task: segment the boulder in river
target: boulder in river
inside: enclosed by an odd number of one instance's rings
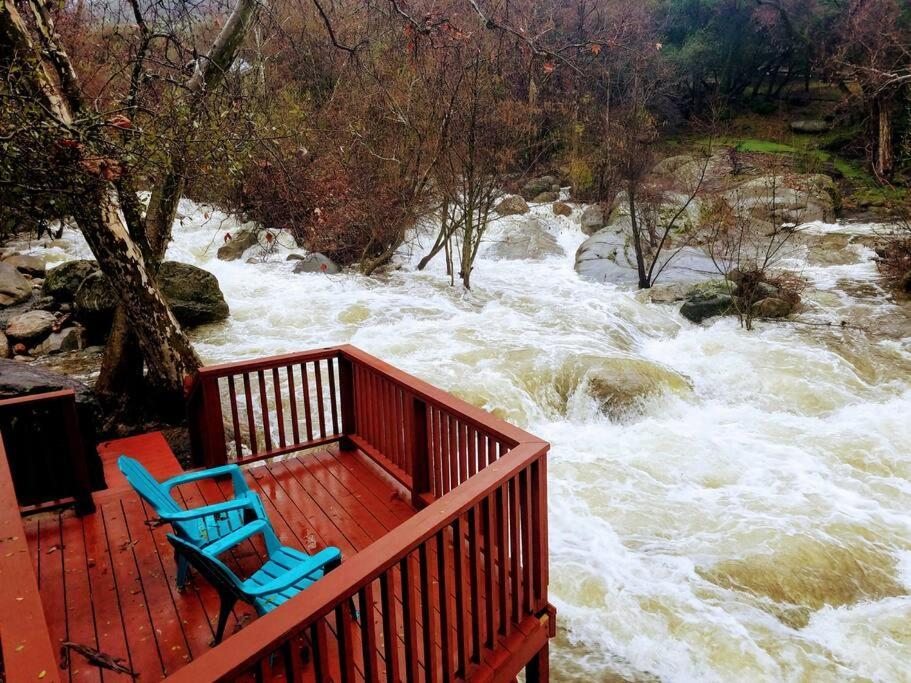
[[[258,240],[255,232],[250,229],[242,229],[233,235],[232,238],[217,250],[217,258],[224,261],[232,261],[240,259],[248,249],[258,244]]]
[[[548,232],[544,224],[539,219],[531,217],[509,231],[501,240],[496,242],[488,249],[487,254],[488,258],[507,260],[536,260],[565,254],[553,235]]]
[[[816,221],[831,223],[836,220],[835,200],[838,195],[838,190],[831,178],[821,174],[788,177],[768,175],[754,178],[727,192],[725,196],[729,204],[737,211],[744,212],[752,218],[779,226],[785,223],[801,224]]]
[[[45,264],[43,260],[35,256],[26,254],[20,254],[16,253],[3,258],[3,262],[16,268],[21,273],[34,277],[43,277],[45,273]]]
[[[15,267],[4,262],[0,262],[0,307],[11,306],[22,303],[31,297],[32,293],[32,283],[20,273]]]
[[[76,325],[64,329],[58,332],[53,332],[42,342],[32,350],[33,355],[48,355],[81,350],[85,347],[86,341],[85,329],[80,325]]]
[[[539,177],[529,180],[523,187],[520,193],[525,200],[533,200],[544,192],[553,192],[558,193],[560,189],[559,181],[556,177],[549,175]]]
[[[229,316],[229,307],[220,288],[217,278],[211,273],[198,267],[181,262],[167,261],[162,263],[157,277],[160,289],[175,316],[182,326],[191,327],[223,320]]]
[[[340,272],[339,266],[328,257],[320,253],[312,253],[300,259],[293,269],[293,273],[313,273],[336,274]]]
[[[17,315],[11,319],[5,331],[7,337],[16,342],[20,342],[30,345],[40,342],[50,334],[56,321],[56,317],[51,312],[40,310],[33,310]]]
[[[642,410],[648,401],[667,393],[682,395],[692,391],[692,385],[685,377],[662,365],[641,359],[619,357],[602,359],[598,366],[587,373],[586,380],[586,392],[597,401],[603,413],[614,418],[621,419],[631,414]]]
[[[575,271],[583,278],[602,283],[627,284],[638,284],[638,274],[634,251],[630,239],[624,231],[611,227],[598,232],[583,242],[576,253]],[[717,269],[711,258],[700,249],[693,247],[683,247],[679,249],[670,249],[660,257],[662,263],[666,263],[660,274],[660,282],[683,282],[694,283],[706,280],[717,274]]]
[[[549,192],[543,192],[534,197],[532,200],[533,203],[551,203],[557,201],[559,198],[559,193],[557,192],[547,191]]]
[[[5,359],[9,357],[10,353],[10,345],[8,339],[3,332],[0,332],[0,359]]]
[[[510,195],[501,200],[494,209],[496,213],[501,216],[520,215],[528,213],[531,210],[523,197],[516,195]]]
[[[680,310],[681,315],[695,323],[700,323],[707,319],[718,316],[725,315],[733,310],[735,304],[732,292],[732,284],[724,280],[715,280],[703,284],[691,290]]]
[[[595,204],[587,207],[583,212],[580,219],[581,223],[581,229],[584,234],[591,236],[605,227],[605,216],[603,208],[599,205]]]
[[[573,209],[569,204],[559,201],[553,202],[552,209],[554,215],[563,216],[571,216]]]
[[[192,265],[179,262],[167,261],[161,264],[157,279],[161,291],[181,326],[192,327],[226,319],[229,314],[229,309],[215,276],[207,271]],[[83,281],[76,294],[75,306],[77,315],[91,331],[107,329],[110,325],[118,301],[101,271],[96,271]]]
[[[84,280],[94,273],[99,272],[99,268],[96,262],[92,260],[72,260],[64,263],[47,271],[43,287],[43,293],[54,298],[57,302],[75,302],[77,292]]]
[[[795,305],[786,299],[773,296],[769,296],[754,303],[751,308],[751,313],[754,317],[767,318],[784,318],[791,314],[795,309]]]

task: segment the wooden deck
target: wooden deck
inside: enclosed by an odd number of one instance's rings
[[[97,512],[80,518],[71,511],[44,514],[24,520],[26,531],[54,647],[66,642],[84,646],[119,660],[146,681],[162,679],[210,649],[219,599],[205,581],[195,578],[183,593],[176,591],[173,554],[165,536],[169,527],[158,526],[153,514],[131,490],[113,463],[122,452],[142,460],[157,478],[165,478],[183,471],[160,434],[156,433],[102,444],[99,448],[110,489],[95,494]],[[331,544],[340,548],[345,561],[415,514],[402,487],[359,452],[342,452],[333,447],[250,468],[246,473],[252,489],[260,493],[276,531],[284,543],[313,552]],[[130,680],[129,676],[89,665],[84,655],[70,648],[67,673],[70,681]],[[212,482],[180,489],[188,507],[223,501],[230,490]],[[228,627],[228,638],[256,618],[251,608],[239,604]],[[261,550],[250,544],[247,551],[238,553],[233,560],[242,571],[246,559],[255,562]]]

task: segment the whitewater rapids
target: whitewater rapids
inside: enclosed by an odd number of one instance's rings
[[[229,321],[196,329],[191,336],[206,363],[257,357],[349,342],[550,440],[551,600],[558,607],[559,635],[552,647],[551,675],[558,681],[911,681],[911,345],[908,304],[892,303],[881,289],[869,250],[851,245],[847,262],[816,266],[795,252],[790,262],[810,283],[800,324],[759,324],[754,332],[743,331],[731,317],[696,326],[685,321],[674,306],[652,304],[635,290],[581,281],[573,271],[573,255],[583,236],[574,220],[550,215],[550,206],[534,207],[567,254],[538,261],[478,261],[470,294],[449,286],[440,259],[422,273],[413,269],[421,250],[401,254],[402,269],[378,278],[292,274],[284,249],[255,263],[218,261],[214,251],[237,225],[214,210],[185,202],[168,258],[202,266],[216,275],[232,311]],[[624,380],[636,377],[620,410],[604,412],[588,390],[588,378],[600,369]],[[68,230],[61,241],[30,247],[54,263],[91,256],[78,234]],[[819,234],[870,230],[870,226],[815,226]]]

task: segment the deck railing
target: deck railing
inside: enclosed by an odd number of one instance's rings
[[[95,507],[92,498],[92,483],[89,471],[90,448],[80,431],[74,390],[68,389],[57,391],[0,400],[0,430],[15,492],[22,512],[40,511],[48,508],[74,504],[78,514],[86,514],[94,511]]]
[[[15,504],[0,505],[0,681],[59,681],[59,669],[39,591],[31,554],[19,510]],[[17,499],[5,448],[0,438],[0,501],[11,503]]]
[[[547,639],[554,627],[547,599],[548,577],[546,443],[351,346],[204,369],[189,403],[198,459],[209,466],[227,461],[229,443],[235,460],[246,461],[287,453],[334,441],[359,449],[409,489],[420,512],[280,608],[244,629],[243,636],[204,655],[171,677],[174,681],[301,679],[353,681],[450,680],[491,677],[508,681],[528,664],[530,678],[545,677]]]
[[[413,501],[418,507],[442,496],[504,455],[518,443],[537,440],[533,436],[354,347],[342,346],[314,351],[207,367],[200,371],[189,397],[189,416],[196,464],[209,467],[232,462],[246,463],[340,441],[343,448],[358,447],[411,492]]]

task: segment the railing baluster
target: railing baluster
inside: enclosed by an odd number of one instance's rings
[[[374,683],[379,681],[378,643],[375,618],[376,616],[374,600],[373,581],[366,584],[358,593],[359,601],[361,632],[362,654],[364,662],[364,676],[366,683]]]
[[[464,535],[462,518],[457,516],[452,525],[453,541],[455,604],[456,626],[457,639],[456,648],[458,665],[457,669],[459,677],[468,678],[468,634],[466,625],[470,620],[468,616],[469,608],[467,603],[468,595],[465,584],[466,574],[464,567]]]
[[[507,509],[508,513],[510,551],[511,594],[512,620],[514,624],[520,623],[520,609],[522,597],[522,577],[520,563],[521,552],[520,545],[519,510],[518,488],[515,476],[509,480],[506,486],[508,497]]]
[[[505,487],[501,486],[496,490],[495,495],[496,541],[498,556],[498,583],[499,615],[500,619],[499,632],[505,636],[509,636],[509,617],[508,602],[509,596],[508,575],[509,571],[508,562],[508,548],[506,500]]]
[[[300,443],[299,420],[297,410],[297,404],[296,389],[294,379],[293,365],[287,365],[286,370],[288,384],[289,402],[292,431],[292,437],[295,444]]]
[[[237,459],[242,457],[242,440],[239,422],[239,416],[234,375],[228,376],[229,398],[231,406],[232,425]]]
[[[245,399],[245,404],[248,426],[248,432],[251,452],[255,455],[259,453],[258,441],[255,422],[255,417],[253,407],[251,384],[249,374],[245,372],[243,376]]]
[[[339,423],[338,408],[337,391],[334,364],[334,359],[330,358],[327,361],[329,388],[332,428],[332,434],[335,435],[341,433]]]
[[[355,649],[353,643],[353,623],[348,600],[338,603],[335,609],[338,647],[338,656],[341,667],[341,683],[351,683],[356,679],[355,668]]]
[[[328,653],[328,627],[325,618],[318,618],[311,628],[311,639],[313,651],[313,660],[317,681],[329,681],[331,674]]]
[[[448,447],[448,453],[450,480],[448,490],[454,489],[459,483],[457,439],[457,429],[458,423],[456,418],[447,413],[445,414],[447,425]]]
[[[286,441],[284,420],[283,407],[283,400],[281,392],[281,387],[278,367],[272,369],[273,385],[273,391],[276,407],[276,419],[278,424],[280,448],[286,447]]]
[[[269,422],[269,410],[264,371],[259,369],[257,372],[261,411],[262,411],[263,432],[265,443],[265,450],[267,453],[272,451],[272,445],[271,430]]]
[[[533,591],[532,580],[534,559],[531,540],[532,512],[529,481],[530,477],[530,470],[523,470],[518,476],[520,511],[519,519],[521,527],[521,555],[523,572],[522,576],[523,584],[523,609],[525,614],[533,614]]]
[[[418,555],[422,621],[422,626],[425,680],[430,681],[436,680],[436,643],[434,623],[435,617],[433,606],[433,593],[431,589],[431,568],[428,556],[428,547],[430,540],[421,543],[418,549]]]
[[[409,553],[399,562],[401,587],[401,597],[403,616],[406,673],[408,681],[417,681],[419,665],[417,643],[417,628],[415,606],[414,583],[411,568],[411,554]]]
[[[311,391],[309,378],[306,363],[300,363],[301,370],[303,399],[305,411],[306,432],[308,441],[313,441],[313,427],[311,403]]]
[[[481,637],[482,623],[481,616],[482,602],[480,594],[481,577],[480,579],[481,563],[479,549],[479,537],[480,531],[478,521],[478,507],[473,507],[468,512],[468,564],[470,591],[470,602],[472,606],[471,641],[471,661],[477,664],[481,659]]]
[[[319,423],[320,435],[321,439],[326,437],[326,423],[325,416],[324,397],[320,361],[314,361],[314,372],[316,385],[318,417]]]
[[[499,602],[497,593],[498,583],[495,579],[496,562],[495,553],[495,538],[494,507],[491,503],[491,497],[487,496],[481,503],[483,535],[484,539],[484,572],[486,603],[486,638],[485,643],[488,648],[493,649],[496,638],[496,631],[498,627],[498,608]]]
[[[394,591],[394,585],[391,567],[380,575],[380,586],[382,610],[384,653],[387,683],[399,683],[401,679],[397,645],[398,635],[396,613],[397,606]]]
[[[450,565],[445,530],[440,530],[436,535],[437,568],[438,574],[438,593],[440,621],[441,664],[444,682],[450,681],[452,676],[452,649],[451,640],[452,636],[451,611],[452,598],[450,594],[449,583],[449,569]]]

